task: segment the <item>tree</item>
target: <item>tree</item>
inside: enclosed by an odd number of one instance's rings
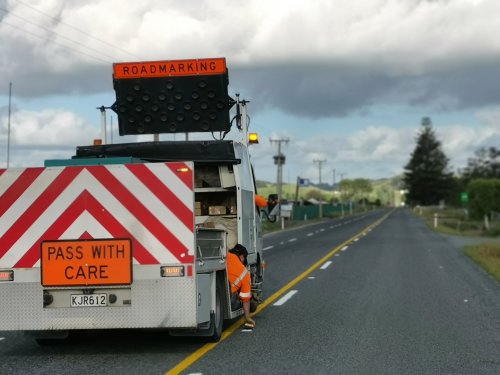
[[[403,182],[407,192],[406,196],[409,203],[414,204],[426,205],[437,204],[449,195],[451,189],[453,184],[452,179],[452,175],[448,170],[448,164],[449,160],[442,150],[440,141],[436,138],[430,118],[424,117],[421,122],[422,127],[416,139],[416,147],[412,153],[409,161],[405,167]]]
[[[323,193],[318,189],[311,189],[313,190],[309,190],[305,195],[306,199],[314,199],[318,201],[322,201],[325,200],[325,197]]]
[[[343,198],[349,200],[364,200],[368,198],[369,193],[373,190],[371,182],[367,179],[359,178],[354,180],[346,179],[342,180],[339,185]]]
[[[483,178],[487,179],[492,178],[500,178],[500,151],[494,147],[491,147],[487,149],[483,147],[477,150],[474,158],[469,158],[467,167],[463,171],[463,177],[466,182],[478,178]]]
[[[472,217],[480,218],[485,217],[485,226],[488,227],[488,221],[487,217],[494,211],[500,211],[500,179],[474,179],[469,184],[467,189],[469,194],[469,204],[470,212]]]

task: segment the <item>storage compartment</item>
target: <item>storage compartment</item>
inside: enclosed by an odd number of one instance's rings
[[[197,230],[197,248],[198,256],[203,259],[206,258],[219,257],[219,258],[226,255],[226,233],[224,230],[216,229],[207,229],[201,228]]]
[[[208,216],[233,215],[237,215],[236,192],[234,189],[224,189],[221,188],[217,189],[196,189],[195,194],[195,216]]]

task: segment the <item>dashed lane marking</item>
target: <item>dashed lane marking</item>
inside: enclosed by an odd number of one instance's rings
[[[357,235],[356,235],[340,244],[295,278],[287,284],[282,287],[263,302],[252,315],[253,316],[260,313],[281,296],[307,277],[322,265],[329,259],[336,255],[341,248],[351,242]],[[201,358],[213,349],[222,343],[233,334],[243,325],[244,319],[240,318],[229,327],[223,331],[221,339],[218,343],[209,343],[202,346],[202,347],[190,354],[176,365],[167,371],[165,375],[179,374]],[[372,228],[386,219],[394,211],[391,211],[385,215],[364,229]]]
[[[308,233],[307,235],[308,237],[313,236],[314,236],[314,233]]]
[[[0,337],[0,341],[5,340],[5,337]]]
[[[324,270],[328,268],[332,263],[332,261],[328,261],[324,263],[320,268],[322,270]]]
[[[323,228],[321,228],[320,231],[321,232],[325,231],[325,229]]]
[[[288,242],[294,242],[298,239],[295,238],[291,238],[293,239],[289,239]]]
[[[313,276],[308,277],[309,280],[313,280],[316,278]]]
[[[290,291],[273,304],[273,306],[281,306],[284,304],[295,295],[298,291],[296,290],[292,290]]]
[[[340,249],[342,251],[346,251],[347,250],[349,246],[345,246]]]
[[[273,246],[268,246],[264,248],[261,250],[265,251],[269,250],[275,247]]]

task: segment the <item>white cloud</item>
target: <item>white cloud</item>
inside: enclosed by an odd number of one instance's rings
[[[74,154],[75,147],[79,145],[92,144],[93,140],[100,137],[99,130],[74,113],[66,110],[56,109],[47,109],[39,112],[31,111],[13,111],[10,123],[10,161],[9,166],[39,166],[46,158],[69,157]],[[0,138],[2,154],[0,158],[0,164],[5,166],[7,158],[7,147],[3,148],[8,143],[8,115],[4,111],[0,121]]]
[[[73,94],[111,92],[111,63],[117,61],[225,56],[228,61],[231,82],[239,84],[234,89],[250,92],[254,109],[275,108],[307,118],[324,118],[349,115],[380,104],[395,104],[438,108],[442,110],[471,108],[475,111],[500,101],[497,61],[500,56],[499,23],[500,2],[493,0],[426,1],[422,0],[310,0],[252,0],[241,2],[222,0],[177,1],[173,0],[146,0],[131,3],[115,0],[48,0],[20,1],[8,0],[5,6],[10,12],[0,12],[0,75],[5,78],[0,84],[0,92],[7,92],[8,81],[15,81],[17,103],[24,97],[40,97],[53,94],[68,95],[68,100],[78,100]],[[291,175],[318,176],[313,159],[327,159],[326,170],[348,168],[350,176],[387,177],[386,173],[400,173],[412,150],[417,129],[399,128],[373,124],[365,129],[334,136],[329,128],[311,129],[311,135],[303,136],[284,123],[276,136],[290,136],[290,144],[283,148]],[[30,165],[32,160],[69,153],[77,145],[90,143],[100,133],[78,115],[62,108],[39,111],[16,111],[12,118],[13,159],[17,164]],[[481,145],[487,145],[500,129],[499,108],[479,112],[476,127],[454,121],[437,129],[445,151],[456,167],[460,166]],[[272,157],[277,149],[267,141],[254,149],[258,178],[274,180],[275,171]],[[6,123],[2,116],[0,140],[5,145]]]

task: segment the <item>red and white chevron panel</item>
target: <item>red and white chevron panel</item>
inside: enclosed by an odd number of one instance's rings
[[[194,235],[194,199],[193,164],[189,162],[133,164],[13,169],[0,169],[0,268],[29,268],[40,264],[40,243],[44,240],[99,238],[131,238],[134,264],[192,263],[194,259],[195,240]]]

